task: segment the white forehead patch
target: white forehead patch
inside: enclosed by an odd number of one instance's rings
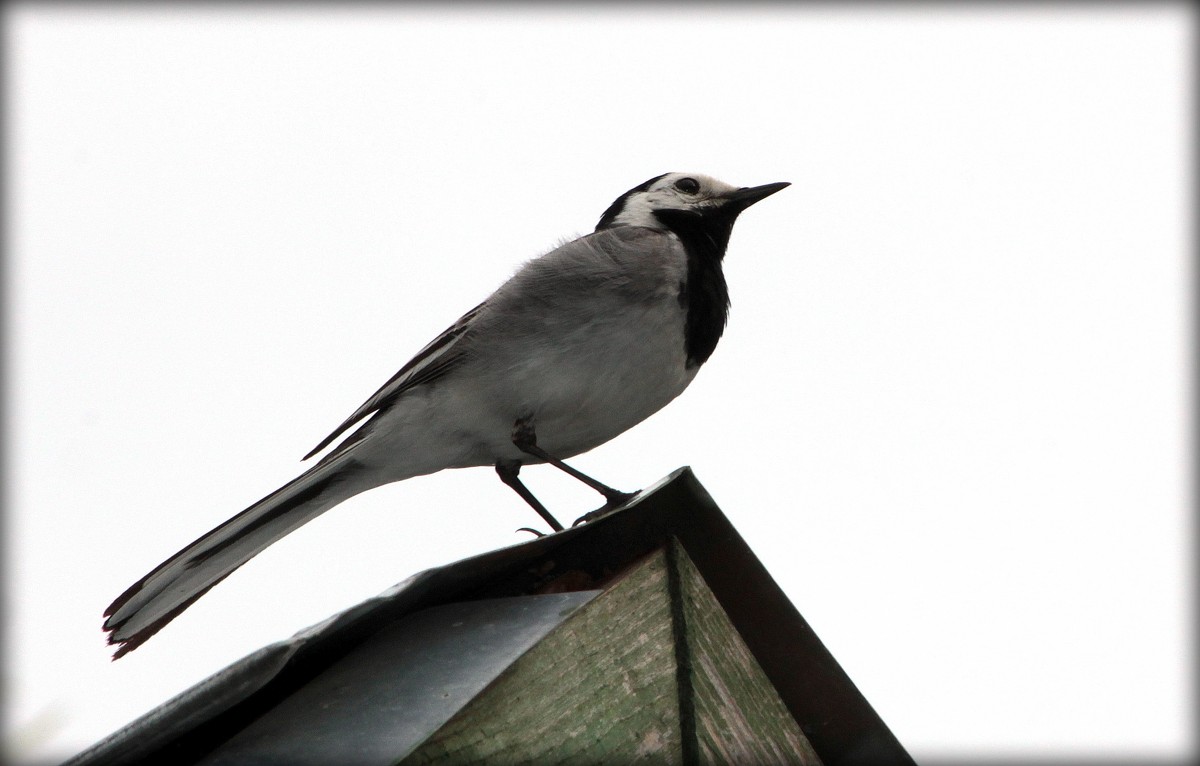
[[[613,221],[613,225],[627,225],[661,229],[666,227],[652,213],[657,210],[672,209],[701,209],[714,205],[714,198],[739,188],[703,174],[676,172],[667,174],[654,183],[648,190],[634,193],[627,198],[621,211]],[[677,187],[675,183],[686,178],[694,179],[699,185],[699,189],[694,193],[685,192]]]

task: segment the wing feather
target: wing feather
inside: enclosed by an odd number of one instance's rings
[[[469,311],[422,349],[391,378],[328,436],[302,459],[307,460],[325,448],[347,430],[371,414],[387,407],[405,392],[419,385],[431,382],[447,373],[462,360],[463,354],[458,342],[468,330],[474,318],[485,304],[481,303]]]

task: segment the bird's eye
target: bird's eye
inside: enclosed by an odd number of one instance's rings
[[[674,185],[676,189],[687,194],[694,194],[700,190],[700,184],[693,178],[688,177],[677,180]]]

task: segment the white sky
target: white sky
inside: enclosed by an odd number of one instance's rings
[[[422,569],[526,539],[512,530],[538,520],[488,469],[448,472],[383,488],[351,500],[260,555],[126,660],[110,664],[99,627],[102,608],[161,559],[298,473],[300,458],[417,350],[529,258],[590,227],[617,194],[659,172],[694,169],[740,185],[794,183],[741,218],[726,262],[734,306],[727,335],[691,389],[665,411],[575,463],[615,486],[637,489],[688,463],[885,721],[918,760],[975,756],[1181,756],[1191,749],[1187,356],[1190,19],[1184,6],[771,6],[755,8],[462,7],[160,6],[136,11],[98,6],[7,6],[7,374],[6,739],[17,762],[69,755],[254,649],[306,627]],[[547,467],[522,474],[561,519],[592,509],[596,496]]]

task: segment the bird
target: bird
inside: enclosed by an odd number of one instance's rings
[[[252,557],[325,511],[368,489],[445,469],[490,466],[557,532],[564,528],[519,479],[521,466],[551,463],[604,495],[606,505],[583,521],[613,509],[636,494],[618,491],[570,467],[563,460],[593,449],[640,423],[683,393],[712,354],[726,326],[730,302],[722,264],[735,220],[746,208],[790,185],[787,181],[740,188],[703,174],[675,172],[656,176],[623,193],[603,213],[594,230],[525,263],[491,295],[431,341],[304,458],[311,459],[357,425],[352,432],[304,473],[192,542],[128,588],[105,610],[103,627],[115,660],[134,650]]]

